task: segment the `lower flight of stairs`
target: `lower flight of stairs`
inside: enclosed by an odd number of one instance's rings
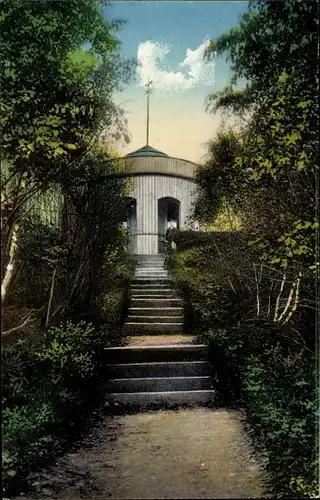
[[[117,407],[138,410],[145,408],[159,408],[204,405],[214,405],[216,393],[213,380],[213,369],[208,359],[208,345],[196,341],[192,335],[183,335],[183,304],[181,299],[174,297],[173,289],[169,273],[164,267],[164,259],[160,256],[145,256],[140,259],[132,285],[131,302],[126,323],[124,327],[130,343],[124,347],[105,348],[105,369],[107,378],[106,389],[106,405],[113,408]]]
[[[215,398],[215,391],[213,386],[212,367],[207,358],[207,345],[188,345],[178,344],[167,346],[134,346],[107,348],[106,353],[107,357],[106,372],[108,379],[106,386],[106,400],[108,405],[134,408],[139,409],[143,407],[168,407],[206,405],[214,404]]]

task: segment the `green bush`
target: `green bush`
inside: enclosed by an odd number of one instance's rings
[[[104,315],[107,321],[113,324],[117,322],[121,319],[122,308],[123,304],[123,292],[119,291],[113,291],[104,295],[103,302],[103,309]]]
[[[208,246],[216,245],[219,247],[234,246],[238,247],[245,245],[241,231],[221,231],[207,232],[187,230],[188,231],[174,230],[168,237],[168,241],[172,241],[176,243],[178,252],[182,252],[188,250],[197,248],[198,249],[205,247],[207,251]]]
[[[315,363],[298,357],[285,355],[279,346],[267,352],[268,360],[264,359],[256,353],[247,359],[242,374],[242,384],[249,422],[254,430],[255,440],[267,451],[269,460],[269,468],[273,481],[274,494],[285,493],[287,497],[304,496],[312,492],[316,495],[316,452],[315,448],[317,403],[315,396]]]
[[[45,362],[51,369],[53,379],[59,382],[61,377],[70,383],[70,380],[89,379],[93,375],[95,367],[95,357],[99,354],[103,341],[99,336],[91,325],[87,325],[84,321],[74,324],[70,321],[59,327],[53,327],[44,335],[42,348],[38,350],[35,354],[38,359]]]
[[[90,325],[83,322],[76,324],[69,322],[59,327],[53,327],[43,334],[40,341],[27,343],[9,348],[4,353],[5,365],[2,373],[3,393],[3,460],[4,482],[6,489],[13,488],[17,481],[26,476],[28,470],[55,454],[68,437],[69,429],[77,423],[83,414],[99,372],[100,362],[105,342],[104,336]]]
[[[120,232],[118,238],[114,244],[109,247],[106,253],[102,272],[97,279],[100,281],[99,292],[96,302],[96,306],[92,316],[92,320],[99,329],[105,331],[105,341],[109,344],[115,341],[120,341],[121,335],[121,327],[126,315],[129,302],[129,295],[130,281],[135,269],[135,263],[133,257],[126,252],[123,246],[124,235]]]
[[[7,481],[21,473],[23,466],[28,463],[28,469],[32,468],[34,462],[40,462],[51,454],[54,447],[55,441],[53,435],[54,429],[58,422],[53,406],[50,402],[40,402],[35,400],[34,402],[24,406],[16,406],[12,408],[6,408],[3,412],[3,442],[2,455],[4,480]]]
[[[278,324],[256,316],[255,284],[249,272],[252,265],[249,252],[236,262],[236,248],[220,248],[219,251],[227,263],[225,267],[215,248],[208,246],[204,248],[196,247],[173,254],[169,261],[175,285],[184,296],[198,327],[206,339],[210,347],[211,358],[218,375],[218,389],[224,403],[241,403],[246,409],[249,432],[257,446],[267,456],[271,490],[275,497],[292,498],[315,495],[317,491],[315,445],[316,434],[315,357],[308,347],[310,343],[307,319],[300,311],[298,327],[300,331],[298,336],[294,336],[291,324]]]

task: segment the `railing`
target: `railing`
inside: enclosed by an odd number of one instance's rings
[[[158,253],[161,254],[166,255],[170,253],[171,251],[171,246],[166,237],[166,234],[162,233],[154,232],[130,232],[130,229],[128,229],[129,235],[129,246],[128,244],[129,249],[136,248],[137,236],[154,236],[158,237]]]

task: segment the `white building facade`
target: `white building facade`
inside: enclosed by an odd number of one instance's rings
[[[131,178],[130,208],[127,216],[126,225],[129,235],[130,242],[129,249],[132,254],[147,255],[160,254],[164,252],[164,246],[166,230],[170,225],[179,229],[192,229],[191,223],[189,219],[195,197],[195,174],[197,165],[186,160],[173,158],[149,146],[145,146],[125,157],[125,174]]]

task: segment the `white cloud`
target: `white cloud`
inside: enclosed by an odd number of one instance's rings
[[[165,59],[171,49],[166,45],[151,41],[147,41],[139,44],[137,53],[138,65],[138,72],[141,86],[145,85],[148,81],[148,77],[153,82],[151,87],[164,92],[187,91],[201,84],[206,85],[211,85],[214,83],[215,67],[215,61],[207,61],[203,58],[208,41],[204,41],[196,50],[187,49],[185,59],[177,65],[177,70],[170,70],[165,67]]]

